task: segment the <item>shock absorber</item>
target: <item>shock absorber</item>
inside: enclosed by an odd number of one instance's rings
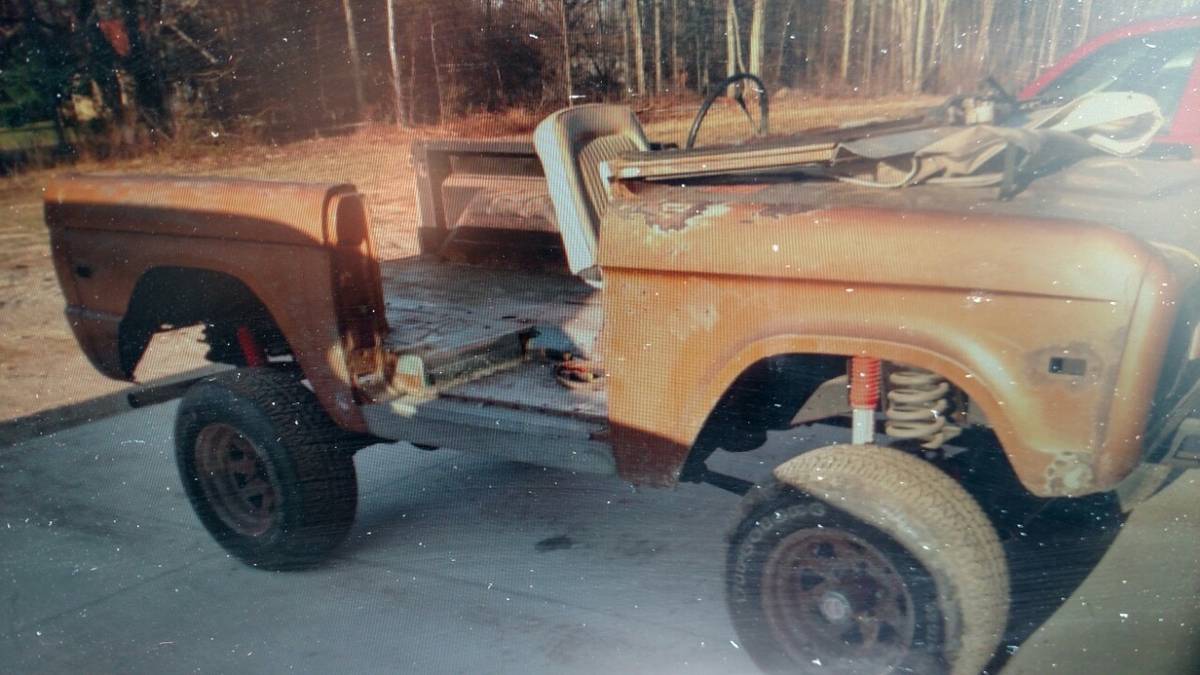
[[[930,450],[939,449],[943,444],[961,433],[960,428],[948,422],[950,385],[943,377],[925,370],[905,367],[889,373],[888,380],[885,432],[893,438],[923,441],[921,447]]]
[[[868,357],[857,356],[851,358],[850,369],[850,399],[852,414],[852,443],[856,445],[869,444],[874,441],[875,427],[875,413],[879,403],[879,397],[881,374],[881,363],[879,359]]]

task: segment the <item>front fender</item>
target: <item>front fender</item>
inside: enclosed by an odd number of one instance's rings
[[[666,228],[645,214],[648,208],[618,210],[605,223],[601,259],[605,275],[605,355],[610,374],[609,403],[619,470],[631,479],[670,483],[713,407],[737,377],[756,361],[780,354],[869,355],[936,371],[971,395],[984,411],[1024,485],[1038,495],[1071,495],[1109,489],[1128,473],[1140,457],[1143,434],[1177,293],[1163,260],[1151,247],[1108,228],[1061,222],[964,221],[946,214],[895,213],[840,209],[779,215],[742,203],[689,211],[698,216]],[[1076,359],[1084,370],[1055,368],[1056,359]]]

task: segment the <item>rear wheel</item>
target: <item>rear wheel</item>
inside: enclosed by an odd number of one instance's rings
[[[325,414],[313,394],[288,372],[252,369],[218,375],[195,384],[184,397],[178,413],[175,432],[177,464],[186,493],[200,521],[220,545],[247,564],[270,569],[287,569],[310,566],[320,562],[345,539],[353,522],[357,503],[357,484],[352,455],[363,444],[337,427]]]
[[[727,598],[735,628],[749,654],[767,672],[860,673],[978,673],[986,664],[1003,634],[1008,609],[1008,574],[999,540],[983,512],[959,485],[931,465],[893,449],[869,446],[835,446],[806,453],[780,467],[776,474],[786,481],[756,489],[747,499],[743,518],[732,533],[727,563]]]

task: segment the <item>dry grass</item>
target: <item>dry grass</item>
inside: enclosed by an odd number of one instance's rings
[[[917,98],[888,99],[873,101],[811,98],[792,92],[771,99],[770,114],[771,134],[792,134],[823,127],[835,127],[851,122],[904,117],[923,107],[934,105],[939,99],[927,97]],[[749,137],[753,130],[752,124],[735,104],[722,98],[709,112],[697,141],[698,145],[735,142]],[[640,113],[648,134],[656,140],[683,145],[698,103],[684,102],[670,107]],[[757,102],[747,100],[748,106],[756,121],[758,118]]]
[[[125,385],[100,377],[81,354],[62,316],[62,300],[50,261],[48,239],[41,217],[40,190],[52,174],[67,171],[195,175],[200,174],[247,178],[353,182],[368,197],[373,213],[377,244],[382,256],[398,257],[415,253],[417,216],[409,154],[410,143],[418,137],[463,137],[488,138],[529,133],[542,115],[518,109],[502,115],[474,115],[436,129],[402,130],[383,125],[367,126],[352,135],[308,140],[280,146],[246,143],[246,139],[199,141],[169,145],[148,156],[108,162],[85,161],[69,169],[37,170],[0,180],[0,355],[0,420],[114,391]],[[795,95],[772,101],[772,130],[781,133],[882,116],[898,117],[929,101],[895,100],[875,102],[808,99]],[[199,365],[203,349],[195,343],[195,332],[160,335],[138,373],[143,380]],[[649,135],[656,140],[682,143],[696,106],[696,100],[658,99],[638,106]],[[739,109],[720,105],[711,112],[700,143],[733,142],[745,137],[751,129]]]

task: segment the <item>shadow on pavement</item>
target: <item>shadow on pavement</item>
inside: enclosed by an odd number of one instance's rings
[[[985,672],[998,673],[1027,640],[1059,609],[1093,571],[1111,547],[1125,521],[1115,494],[1105,493],[1070,499],[1040,499],[1029,494],[1020,484],[1000,449],[993,451],[975,451],[946,461],[946,469],[960,478],[967,489],[973,493],[996,527],[1005,551],[1010,570],[1011,606],[1005,637]]]

